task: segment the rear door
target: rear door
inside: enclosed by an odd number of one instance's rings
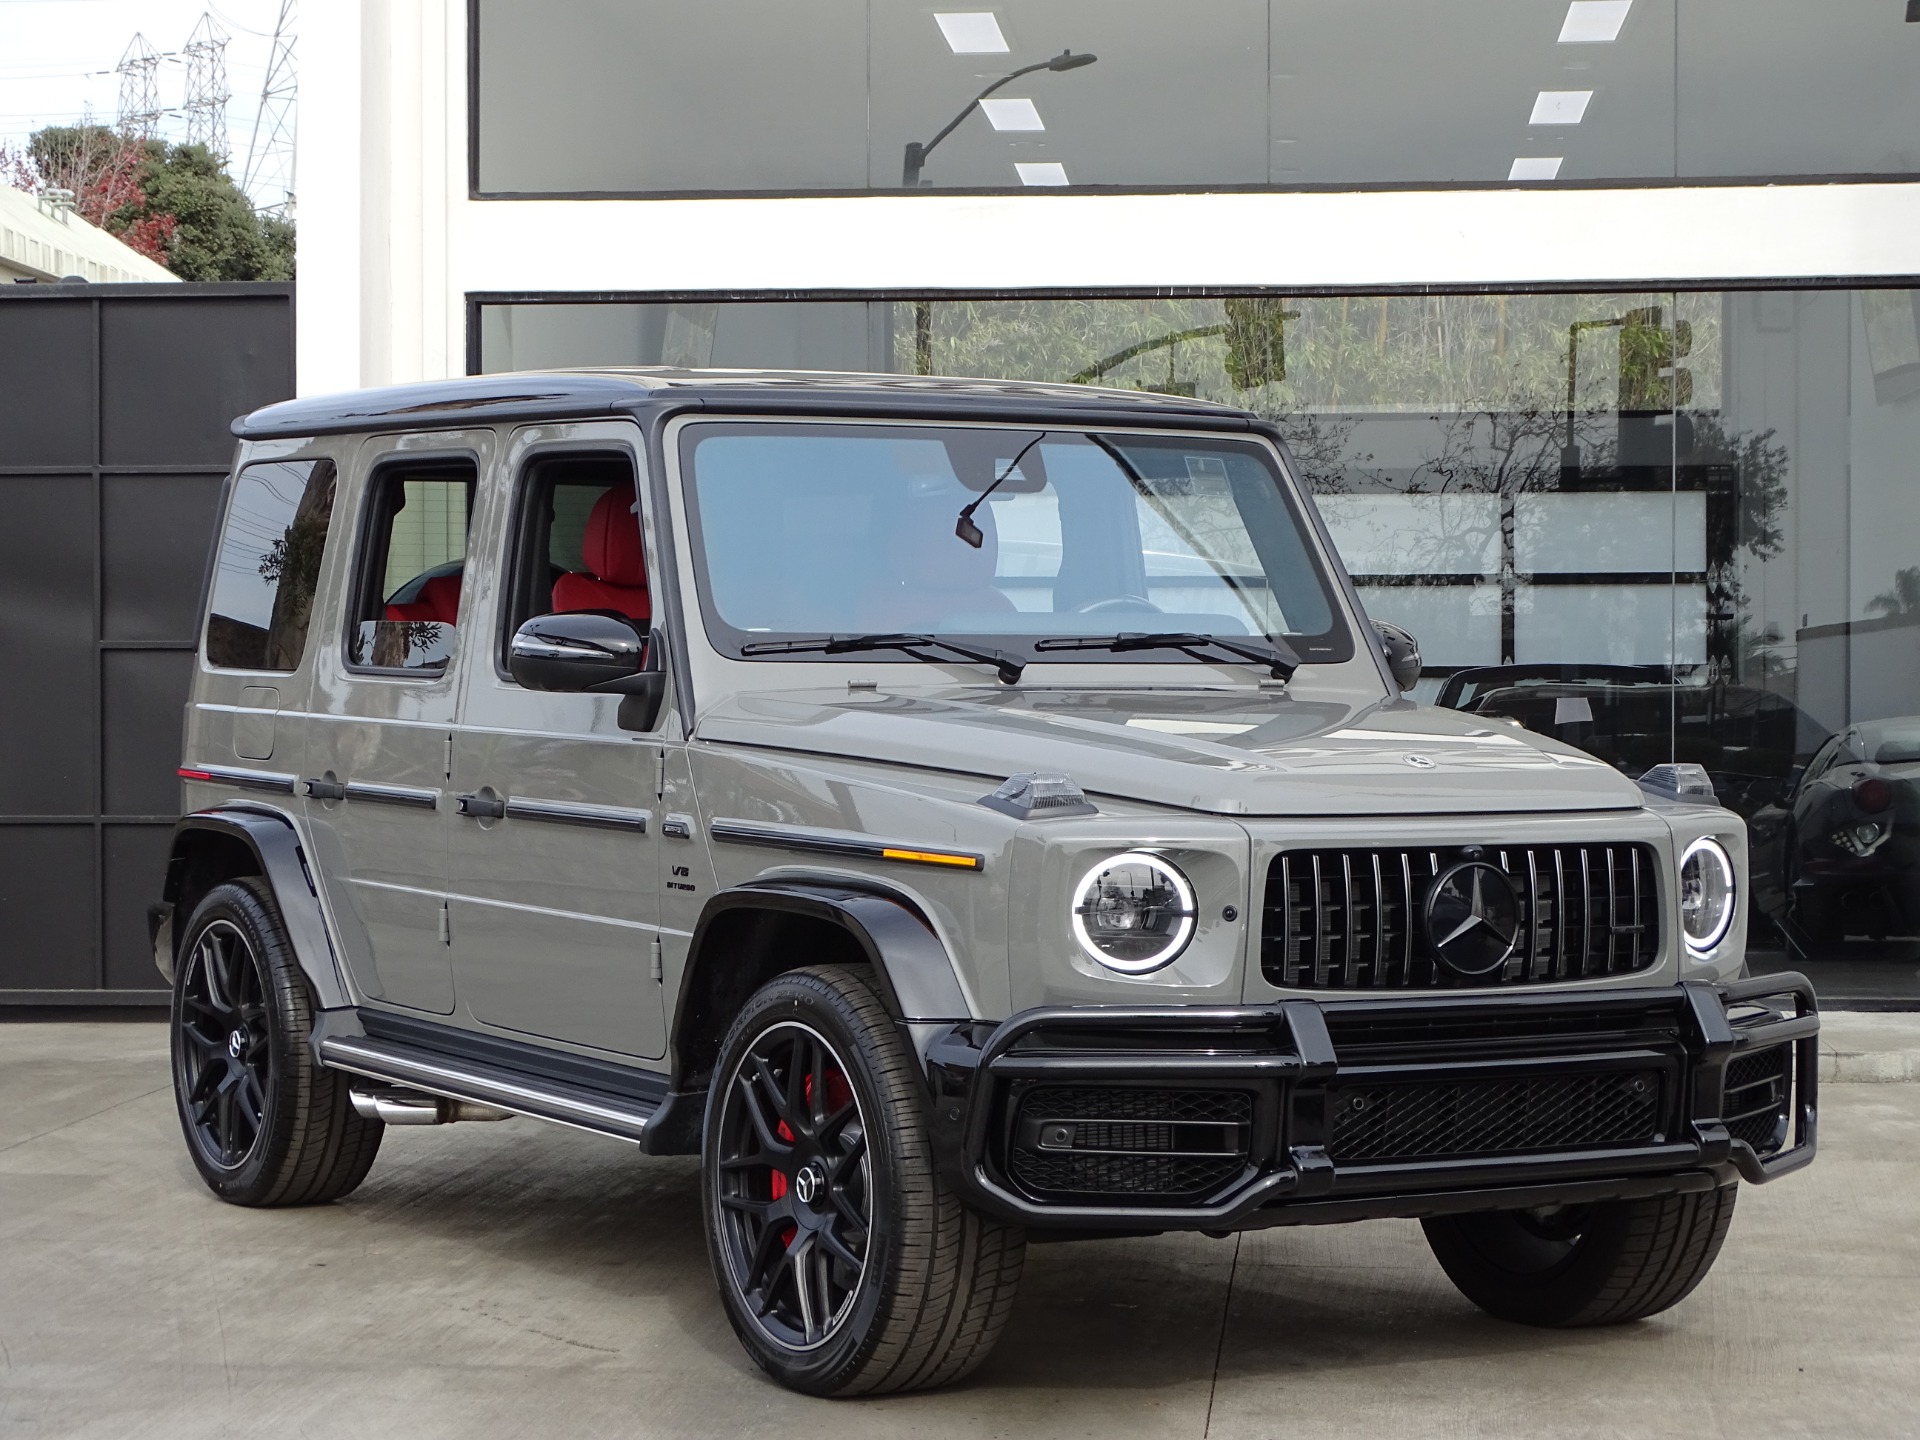
[[[462,668],[458,635],[466,621],[465,574],[469,521],[494,442],[490,431],[383,438],[362,450],[351,554],[335,580],[343,599],[316,672],[302,780],[310,832],[359,988],[371,999],[436,1014],[450,1014],[455,1004],[446,897],[448,838],[453,807],[447,796],[453,724]]]
[[[658,738],[618,727],[619,696],[536,692],[520,688],[505,668],[506,641],[524,619],[558,609],[607,609],[636,618],[649,612],[650,553],[635,499],[641,452],[638,429],[615,422],[530,427],[515,434],[507,454],[512,486],[495,488],[499,514],[488,518],[485,576],[472,601],[484,631],[471,635],[461,716],[453,742],[453,793],[466,809],[453,826],[450,887],[454,967],[463,1009],[487,1026],[648,1059],[664,1054],[664,1016],[659,975]]]

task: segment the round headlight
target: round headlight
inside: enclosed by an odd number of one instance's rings
[[[1735,906],[1735,881],[1733,864],[1726,850],[1715,840],[1703,837],[1694,841],[1684,852],[1680,866],[1680,896],[1682,923],[1688,948],[1697,953],[1708,953],[1724,939],[1732,922]]]
[[[1193,934],[1196,914],[1193,890],[1183,873],[1160,856],[1136,851],[1109,859],[1088,872],[1077,887],[1072,915],[1073,932],[1082,949],[1099,964],[1121,973],[1138,974],[1155,970],[1171,962],[1185,947]]]

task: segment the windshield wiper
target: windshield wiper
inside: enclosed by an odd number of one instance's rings
[[[1123,652],[1166,649],[1179,650],[1197,659],[1208,659],[1200,651],[1209,646],[1250,662],[1267,666],[1273,679],[1287,681],[1302,662],[1284,640],[1276,640],[1269,646],[1245,644],[1218,636],[1192,632],[1160,632],[1156,633],[1123,633],[1110,636],[1073,636],[1042,638],[1033,645],[1036,652],[1092,650]]]
[[[941,663],[938,657],[920,652],[927,649],[941,650],[968,660],[995,666],[999,680],[1009,685],[1019,683],[1026,661],[999,650],[978,649],[928,635],[907,633],[875,633],[859,635],[826,636],[816,639],[750,642],[739,647],[742,656],[781,654],[817,653],[833,655],[889,650],[899,651],[927,663]]]

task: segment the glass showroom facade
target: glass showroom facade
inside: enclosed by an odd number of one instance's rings
[[[986,8],[879,0],[473,0],[472,188],[480,195],[845,192],[1081,186],[1149,189],[1680,181],[1905,175],[1920,172],[1920,25],[1907,26],[1902,0],[1322,0],[1008,0]],[[939,132],[975,95],[1020,69],[947,135]]]
[[[1920,1001],[1920,296],[1911,277],[1841,289],[1816,265],[1756,288],[1716,287],[1709,272],[1682,286],[1562,283],[1434,294],[1420,270],[1419,226],[1400,240],[1405,272],[1348,293],[1182,291],[1179,258],[1210,244],[1259,253],[1287,236],[1194,233],[1177,192],[1155,202],[1169,255],[1164,289],[978,294],[810,292],[802,276],[786,296],[650,294],[637,230],[633,285],[586,296],[547,286],[467,294],[468,368],[479,371],[599,364],[783,367],[1026,378],[1177,392],[1252,408],[1280,424],[1373,614],[1408,626],[1424,647],[1423,699],[1515,722],[1582,747],[1636,776],[1664,760],[1700,762],[1753,833],[1756,966],[1808,965],[1831,998]],[[871,194],[925,191],[1423,190],[1435,224],[1455,225],[1461,190],[1622,187],[1608,234],[1633,235],[1636,190],[1920,178],[1920,25],[1899,0],[1203,0],[1005,0],[986,9],[844,0],[555,0],[533,12],[508,0],[470,0],[469,192],[482,210],[523,198]],[[1055,243],[1013,221],[1003,243],[1016,249]]]

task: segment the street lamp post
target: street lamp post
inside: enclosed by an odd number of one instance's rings
[[[958,127],[980,102],[1013,80],[1040,70],[1063,71],[1080,68],[1095,62],[1098,57],[1089,53],[1074,53],[1069,49],[1052,58],[1019,68],[1000,78],[979,93],[927,142],[908,142],[905,147],[903,170],[903,188],[920,188],[923,164],[934,148]]]

